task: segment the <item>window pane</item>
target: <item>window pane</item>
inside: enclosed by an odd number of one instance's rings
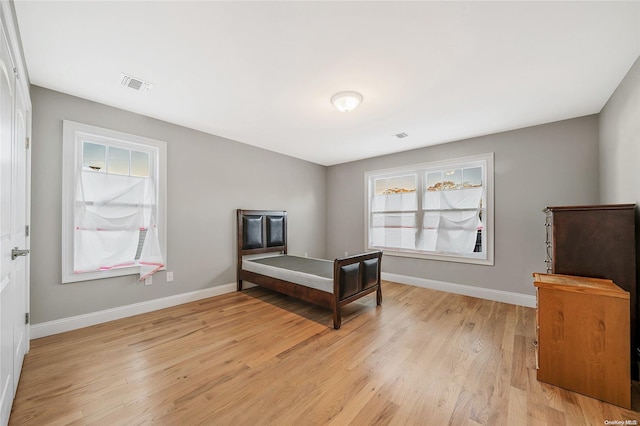
[[[484,251],[482,241],[482,229],[478,229],[477,234],[475,246],[474,248],[474,252],[481,253]]]
[[[417,195],[416,191],[417,183],[417,175],[412,174],[410,175],[403,175],[376,179],[374,185],[375,189],[375,193],[372,198],[371,203],[372,211],[378,212],[383,211],[413,211],[417,210]]]
[[[98,144],[87,142],[83,142],[83,149],[82,153],[83,161],[83,170],[91,170],[95,171],[106,172],[105,167],[106,150],[106,146]]]
[[[427,173],[427,191],[437,191],[457,189],[462,188],[462,169],[453,169],[442,172]]]
[[[129,175],[129,171],[130,151],[125,149],[117,148],[113,147],[109,147],[108,158],[108,173],[113,174]]]
[[[460,189],[462,186],[462,169],[454,169],[450,170],[444,172],[444,179],[443,184],[445,190],[454,189]]]
[[[482,167],[475,167],[473,168],[467,168],[463,170],[463,187],[465,188],[478,187],[482,186]]]
[[[131,176],[149,177],[150,173],[149,168],[149,153],[136,151],[131,151]]]
[[[427,174],[427,179],[426,184],[428,192],[429,191],[435,191],[440,189],[441,183],[439,186],[438,183],[442,182],[442,172],[430,172],[428,173]]]
[[[416,175],[405,175],[403,176],[398,176],[380,179],[376,179],[375,184],[375,191],[376,195],[389,194],[416,192]]]

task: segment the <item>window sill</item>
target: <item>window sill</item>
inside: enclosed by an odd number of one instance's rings
[[[62,284],[87,281],[98,279],[103,279],[131,275],[140,275],[140,266],[134,266],[130,267],[121,268],[105,271],[101,271],[89,272],[78,274],[72,274],[62,277]],[[167,268],[163,268],[160,270],[164,270]]]
[[[369,247],[370,250],[381,250],[385,256],[392,256],[441,261],[453,262],[489,266],[494,266],[493,256],[490,256],[486,259],[480,257],[476,258],[435,253],[431,254],[406,250],[401,251],[387,248],[373,247]]]

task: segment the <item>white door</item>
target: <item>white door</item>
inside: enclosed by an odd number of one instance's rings
[[[28,261],[24,256],[12,257],[12,248],[26,249],[28,242],[26,234],[28,192],[28,156],[25,143],[28,129],[26,99],[23,93],[16,92],[16,79],[13,64],[4,32],[0,27],[0,393],[0,426],[7,423],[18,382],[22,361],[28,346],[28,334],[25,316],[28,311]]]
[[[12,188],[12,246],[21,249],[28,249],[29,244],[26,226],[28,222],[27,211],[27,195],[28,191],[27,178],[27,113],[25,99],[20,85],[16,85],[16,93],[14,109],[14,152],[12,172],[13,183]],[[29,340],[26,314],[29,312],[28,297],[29,256],[18,256],[11,262],[15,272],[16,291],[14,298],[15,307],[13,324],[14,324],[13,342],[14,358],[14,395],[16,390],[25,353],[28,351]]]

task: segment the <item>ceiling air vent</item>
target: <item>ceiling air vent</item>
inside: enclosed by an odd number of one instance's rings
[[[141,80],[132,76],[121,73],[120,77],[121,83],[123,86],[139,91],[146,92],[150,90],[153,86],[151,83]]]
[[[408,137],[408,134],[404,132],[400,132],[402,133],[395,134],[396,137],[400,139]]]

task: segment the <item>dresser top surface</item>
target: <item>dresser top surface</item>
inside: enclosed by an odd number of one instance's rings
[[[554,212],[559,211],[578,211],[601,210],[634,210],[636,205],[634,204],[611,204],[607,205],[592,205],[570,206],[550,206],[546,207],[543,211],[550,211]]]
[[[588,294],[598,294],[625,299],[629,299],[629,293],[620,288],[612,280],[586,277],[581,277],[557,274],[533,273],[534,281],[534,286],[538,288],[546,288],[564,291],[574,292]]]

